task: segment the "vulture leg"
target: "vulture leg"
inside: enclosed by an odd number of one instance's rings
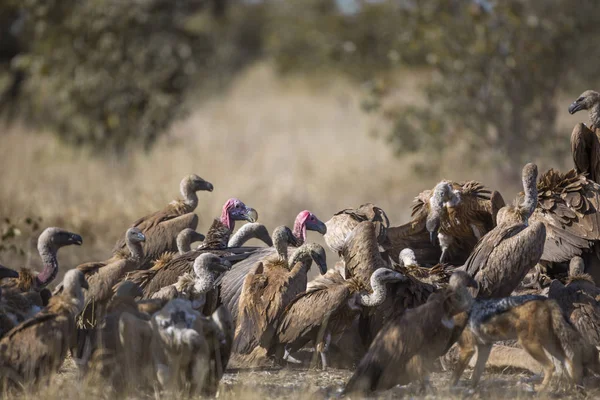
[[[486,344],[482,345],[478,344],[477,347],[477,359],[476,364],[473,371],[471,382],[472,387],[476,387],[480,380],[482,375],[485,369],[486,364],[490,354],[492,346],[491,344]]]
[[[331,340],[331,336],[330,332],[327,332],[324,336],[323,340],[317,345],[316,349],[319,353],[321,358],[322,364],[322,369],[325,370],[327,369],[327,352],[328,352]]]
[[[285,347],[284,353],[283,360],[292,363],[296,364],[300,364],[303,363],[299,360],[298,360],[291,356],[290,352],[287,346]]]

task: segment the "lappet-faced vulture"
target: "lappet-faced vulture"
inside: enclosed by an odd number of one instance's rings
[[[355,278],[345,279],[345,272],[343,267],[339,266],[337,268],[310,283],[306,291],[298,296],[285,310],[278,325],[276,338],[279,346],[285,346],[284,354],[278,354],[286,360],[294,361],[290,354],[296,352],[309,342],[313,342],[320,355],[323,369],[327,369],[327,352],[332,336],[343,334],[345,330],[350,329],[363,307],[378,307],[386,300],[386,283],[404,281],[408,279],[401,273],[385,268],[379,268],[370,277],[370,289],[365,288],[360,279]]]
[[[570,115],[582,110],[588,111],[591,124],[589,128],[582,123],[578,123],[574,128],[571,137],[571,147],[574,164],[577,173],[586,173],[588,178],[597,183],[600,183],[600,141],[598,137],[600,126],[600,93],[592,90],[587,90],[580,95],[568,108]]]
[[[325,252],[322,246],[312,243],[306,243],[296,249],[288,261],[287,243],[288,235],[286,226],[280,226],[273,231],[273,240],[277,253],[259,262],[253,270],[246,275],[239,300],[238,320],[233,349],[234,353],[249,354],[258,346],[267,349],[271,347],[276,328],[276,322],[284,310],[296,296],[305,291],[307,287],[307,274],[311,266],[313,259],[317,262],[321,274],[325,273],[327,269]]]
[[[155,265],[152,269],[145,271],[138,271],[128,275],[127,279],[132,280],[141,286],[144,291],[144,298],[151,298],[153,294],[157,292],[162,288],[176,283],[180,276],[193,271],[193,263],[199,255],[209,252],[220,256],[233,254],[233,250],[227,250],[227,245],[236,220],[246,220],[253,223],[258,217],[257,212],[239,200],[231,198],[227,201],[223,207],[221,218],[215,220],[210,228],[202,245],[196,249],[173,258],[163,263]],[[211,310],[209,314],[215,311]]]
[[[2,390],[12,387],[17,388],[33,384],[46,383],[53,373],[58,372],[67,354],[76,332],[75,317],[81,310],[83,306],[83,295],[82,288],[88,288],[83,274],[77,270],[69,270],[65,276],[63,293],[51,298],[47,307],[33,318],[26,321],[15,327],[0,340],[0,385]]]
[[[389,254],[393,259],[397,259],[399,252],[405,248],[413,249],[421,265],[434,265],[438,263],[462,264],[470,254],[478,240],[496,226],[496,214],[505,204],[503,199],[499,192],[491,191],[477,181],[462,182],[442,181],[432,190],[424,191],[416,197],[412,211],[412,220],[405,225],[388,228]]]
[[[49,283],[53,281],[58,273],[59,268],[57,255],[58,249],[65,246],[82,244],[82,237],[79,235],[60,228],[51,227],[45,229],[39,237],[37,245],[39,253],[43,263],[43,270],[36,275],[29,268],[21,268],[18,278],[8,278],[0,281],[0,286],[15,288],[22,292],[29,292],[34,291],[40,293],[40,302],[45,306],[50,295],[46,288]]]
[[[541,222],[531,220],[531,216],[536,208],[538,197],[536,182],[537,174],[537,165],[529,163],[524,166],[522,176],[524,191],[524,196],[517,205],[503,207],[498,213],[497,217],[498,225],[492,230],[479,240],[475,248],[463,267],[465,271],[479,283],[479,287],[476,293],[476,297],[489,298],[499,298],[509,296],[524,278],[528,271],[538,263],[543,252],[546,239],[546,226]]]
[[[344,389],[345,394],[362,394],[380,390],[387,390],[398,384],[404,385],[417,380],[424,386],[427,382],[428,375],[435,360],[446,352],[453,338],[454,316],[470,309],[473,300],[466,286],[477,286],[472,278],[463,272],[459,271],[453,274],[447,288],[431,295],[425,304],[409,310],[392,320],[379,332]]]
[[[237,326],[238,311],[239,307],[239,300],[244,280],[246,276],[260,261],[277,254],[277,250],[273,246],[265,249],[260,249],[245,259],[235,264],[231,271],[227,272],[223,277],[220,284],[220,297],[223,304],[227,307],[231,314],[234,322]],[[295,220],[293,230],[287,229],[287,234],[288,257],[294,252],[296,247],[305,243],[308,229],[322,234],[326,233],[326,226],[311,212],[305,210],[298,214]]]
[[[176,237],[185,228],[197,229],[198,217],[193,212],[198,204],[197,191],[212,191],[214,185],[194,174],[183,178],[180,184],[180,191],[183,199],[174,200],[162,209],[152,214],[143,217],[134,222],[131,226],[140,229],[147,239],[144,257],[141,263],[140,269],[149,268],[160,255],[166,252],[173,252],[177,251]],[[114,246],[113,254],[126,250],[125,233]]]

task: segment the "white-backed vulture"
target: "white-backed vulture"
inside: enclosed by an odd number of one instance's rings
[[[325,224],[327,228],[324,238],[326,243],[335,253],[340,254],[343,248],[347,236],[360,222],[369,221],[375,225],[377,238],[379,244],[384,245],[387,238],[387,230],[389,227],[389,220],[385,212],[380,208],[371,203],[366,203],[355,209],[345,209],[338,212],[329,220]]]
[[[571,137],[571,147],[574,164],[578,173],[588,173],[587,177],[595,182],[599,183],[600,175],[600,142],[597,131],[600,127],[600,93],[592,90],[587,90],[580,95],[568,108],[569,113],[573,114],[584,109],[588,111],[591,124],[589,128],[582,123],[577,124],[574,128]]]
[[[590,275],[584,273],[584,263],[582,258],[578,257],[574,257],[570,263],[568,280],[566,286],[557,280],[552,281],[549,290],[548,297],[557,301],[563,311],[585,340],[591,345],[600,349],[600,303],[598,299],[600,292]]]
[[[271,237],[266,227],[259,223],[248,223],[239,228],[230,238],[227,247],[240,247],[244,245],[247,241],[254,238],[263,241],[268,247],[273,245]]]
[[[332,335],[340,335],[350,328],[363,307],[378,307],[385,301],[387,293],[385,284],[407,280],[405,275],[387,268],[379,268],[370,276],[370,285],[371,289],[367,289],[360,280],[355,278],[345,279],[343,266],[339,266],[331,272],[317,278],[309,284],[305,292],[296,297],[283,314],[277,328],[276,340],[279,345],[285,346],[285,353],[279,355],[290,360],[289,354],[297,351],[312,340],[320,355],[323,369],[327,368],[327,352]]]
[[[191,395],[203,394],[209,396],[214,396],[219,381],[227,365],[233,336],[233,331],[230,319],[225,308],[221,307],[210,317],[205,317],[193,309],[190,302],[182,299],[170,300],[158,313],[154,314],[150,322],[146,322],[126,313],[120,318],[120,337],[125,350],[131,352],[141,352],[139,360],[146,364],[139,364],[139,368],[146,368],[149,360],[153,366],[155,375],[162,388]],[[129,359],[136,360],[131,354]]]
[[[313,259],[317,262],[321,274],[325,274],[327,270],[325,251],[322,246],[314,243],[306,243],[296,249],[288,261],[287,242],[287,234],[285,225],[275,229],[273,233],[273,240],[277,253],[259,262],[253,270],[246,275],[239,300],[238,320],[233,348],[233,353],[248,354],[259,346],[267,350],[271,347],[276,328],[276,322],[282,313],[295,297],[306,290],[308,280],[307,275],[312,263]]]
[[[420,265],[434,265],[438,263],[449,263],[455,265],[461,265],[467,258],[480,238],[496,226],[496,213],[506,204],[498,191],[491,191],[477,181],[460,182],[442,181],[432,190],[428,190],[421,193],[415,198],[412,211],[412,220],[406,224],[396,227],[390,227],[387,232],[388,240],[386,247],[392,259],[397,259],[399,252],[406,247],[414,250]]]
[[[0,386],[4,390],[10,387],[15,388],[45,382],[61,367],[76,333],[75,317],[81,310],[83,306],[83,295],[82,288],[88,288],[83,274],[77,270],[69,270],[65,276],[63,293],[51,298],[47,307],[33,318],[26,321],[15,327],[0,340]]]
[[[151,298],[154,293],[158,292],[162,288],[174,284],[183,274],[192,272],[194,262],[199,255],[208,252],[220,255],[227,255],[233,252],[227,250],[227,245],[236,220],[246,220],[253,223],[258,217],[257,212],[239,200],[232,198],[227,201],[223,207],[222,214],[220,219],[215,219],[202,244],[196,249],[181,255],[178,255],[163,263],[158,263],[148,271],[137,271],[127,276],[127,279],[132,280],[142,287],[144,291],[144,298]]]
[[[174,284],[162,288],[157,292],[152,295],[152,298],[165,299],[170,300],[174,298],[182,298],[191,301],[195,310],[202,310],[204,306],[206,293],[214,289],[214,286],[219,276],[227,271],[231,269],[231,263],[225,259],[211,253],[203,253],[196,258],[193,265],[193,272],[189,272],[179,277],[178,281]]]
[[[524,278],[528,271],[538,263],[543,252],[546,236],[546,228],[542,222],[533,222],[529,219],[536,207],[538,199],[536,182],[537,174],[537,165],[529,163],[524,166],[522,176],[524,191],[524,196],[518,205],[503,207],[497,214],[498,225],[483,237],[479,241],[463,267],[465,271],[479,283],[479,287],[474,295],[481,298],[497,298],[509,296]]]
[[[81,328],[93,328],[104,313],[104,308],[114,293],[113,287],[129,272],[138,268],[143,259],[143,252],[142,243],[145,242],[145,236],[139,228],[129,228],[126,234],[127,245],[130,253],[127,257],[122,258],[118,258],[103,267],[90,270],[82,270],[79,266],[77,269],[84,273],[90,287],[86,294],[84,310],[81,316]]]
[[[180,184],[180,191],[183,199],[174,200],[162,209],[135,221],[131,226],[139,229],[147,238],[144,257],[140,265],[140,269],[149,268],[156,259],[163,253],[177,251],[176,237],[185,228],[197,229],[198,217],[193,212],[198,204],[197,191],[212,191],[214,185],[194,174],[183,178]],[[116,243],[113,251],[113,255],[126,250],[125,234],[123,234]]]
[[[435,287],[412,276],[407,268],[401,269],[407,279],[401,282],[396,282],[388,284],[388,295],[382,306],[364,309],[359,321],[359,330],[364,346],[368,347],[371,342],[382,327],[390,320],[403,313],[405,309],[416,307],[426,302],[427,298],[435,291]],[[342,252],[347,277],[355,279],[370,291],[370,278],[374,271],[380,268],[387,268],[391,267],[382,258],[379,251],[375,227],[371,222],[365,221],[357,225],[347,237]]]
[[[239,300],[244,280],[247,274],[256,266],[258,262],[277,253],[277,250],[273,247],[260,249],[245,259],[237,263],[232,269],[223,276],[220,285],[220,300],[228,309],[232,316],[235,326],[237,324],[239,304]],[[306,209],[298,214],[295,220],[293,229],[288,237],[288,255],[290,256],[297,247],[305,243],[308,229],[322,234],[326,233],[327,229],[324,223],[318,219],[318,217]]]
[[[469,310],[473,301],[467,287],[477,285],[465,272],[459,271],[453,274],[447,288],[430,296],[426,303],[416,308],[407,310],[403,315],[392,320],[379,332],[344,389],[344,394],[363,393],[389,389],[398,384],[407,384],[418,379],[422,385],[426,384],[433,362],[447,351],[453,338],[454,316]]]
[[[58,249],[65,246],[72,245],[82,245],[82,238],[80,235],[55,227],[49,227],[42,232],[38,239],[37,248],[43,263],[43,270],[36,275],[34,272],[27,268],[20,269],[18,278],[7,278],[0,281],[0,286],[15,288],[22,292],[29,292],[33,291],[38,292],[48,292],[45,289],[48,284],[53,281],[58,273],[59,268],[57,255]],[[43,305],[47,304],[50,293],[40,293],[40,301]]]

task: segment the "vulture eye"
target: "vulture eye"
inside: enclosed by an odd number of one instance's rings
[[[575,101],[580,102],[584,100],[584,98],[582,97],[580,97]]]
[[[312,215],[310,218],[311,221],[314,221],[315,219],[314,215],[313,217]]]

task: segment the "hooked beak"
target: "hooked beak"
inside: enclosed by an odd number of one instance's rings
[[[583,109],[583,105],[579,103],[576,101],[575,101],[569,106],[568,110],[570,114],[573,114]]]
[[[77,245],[81,245],[83,242],[83,240],[81,236],[77,234],[72,234],[70,238],[70,242],[73,244]]]
[[[214,189],[214,188],[213,184],[207,181],[205,181],[201,184],[200,189],[201,190],[212,192]]]
[[[470,279],[469,279],[467,283],[467,287],[471,287],[472,288],[477,289],[479,285],[477,284],[479,283],[472,278]]]
[[[196,240],[194,241],[204,241],[205,239],[205,235],[201,234],[202,233],[197,233],[196,237],[195,238]]]
[[[146,240],[146,238],[144,234],[143,233],[139,233],[138,232],[137,237],[140,242],[145,242]]]
[[[18,278],[19,276],[18,272],[4,266],[0,265],[0,279],[7,278]]]
[[[326,261],[320,258],[318,258],[314,260],[317,264],[319,268],[320,274],[323,275],[327,272],[327,266]]]
[[[245,218],[243,218],[247,221],[252,223],[257,221],[258,219],[258,212],[252,208],[250,207],[246,207]]]
[[[430,236],[430,241],[434,246],[438,246],[439,244],[438,234],[437,230],[436,230],[429,232]]]
[[[318,220],[313,224],[310,224],[310,228],[307,224],[307,229],[313,230],[316,231],[321,234],[324,235],[327,233],[327,226],[322,221]]]
[[[89,289],[89,285],[87,281],[83,275],[82,274],[82,278],[80,284],[81,288],[85,289]]]
[[[397,273],[393,275],[395,276],[388,281],[390,282],[404,282],[408,280],[408,279],[404,274],[397,272]]]

